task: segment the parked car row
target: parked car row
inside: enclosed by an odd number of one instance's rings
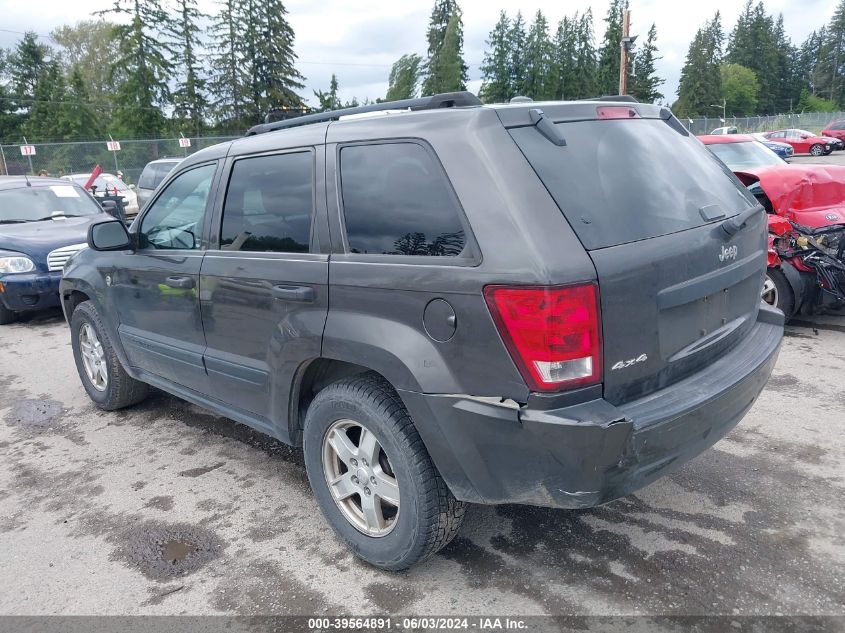
[[[794,153],[809,154],[815,156],[821,156],[845,149],[845,121],[832,123],[819,135],[800,129],[788,129],[769,132],[751,134],[759,141],[782,158],[786,159],[791,157]],[[720,136],[735,135],[739,133],[737,127],[733,126],[715,128],[708,136]]]

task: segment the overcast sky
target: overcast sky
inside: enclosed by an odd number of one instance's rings
[[[425,32],[433,0],[287,0],[289,18],[296,34],[295,48],[299,59],[298,68],[307,79],[302,96],[313,103],[313,90],[327,88],[332,72],[338,75],[342,99],[384,97],[390,65],[404,53],[425,53]],[[658,73],[667,80],[662,91],[670,101],[674,101],[680,71],[690,42],[696,30],[719,9],[722,13],[725,29],[729,33],[745,0],[631,0],[633,33],[644,36],[652,22],[657,24],[658,44],[662,58],[658,63]],[[553,26],[565,15],[593,7],[597,40],[602,37],[608,0],[458,0],[463,12],[465,39],[465,59],[470,68],[469,89],[476,93],[480,85],[480,64],[483,58],[486,38],[497,19],[499,10],[504,9],[513,16],[520,9],[529,21],[537,9],[541,9]],[[108,0],[40,0],[34,3],[21,0],[0,0],[0,47],[11,47],[20,36],[12,31],[32,30],[45,35],[57,26],[87,18],[91,13],[112,5]],[[788,35],[798,44],[812,31],[827,22],[833,13],[836,0],[765,0],[769,13],[783,12]],[[209,13],[216,10],[215,0],[200,0],[200,7]]]

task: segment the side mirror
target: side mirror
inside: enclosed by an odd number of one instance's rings
[[[89,248],[96,251],[113,251],[130,249],[132,246],[132,241],[123,223],[118,220],[112,220],[92,225],[89,227],[87,241]]]

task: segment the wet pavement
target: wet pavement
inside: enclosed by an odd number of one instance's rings
[[[806,318],[790,326],[772,381],[746,418],[727,438],[670,476],[625,499],[585,512],[511,506],[471,506],[459,537],[438,555],[412,570],[397,574],[374,570],[353,558],[325,524],[309,489],[300,451],[158,391],[134,408],[112,413],[101,412],[89,402],[76,374],[66,327],[56,312],[0,329],[0,587],[1,614],[474,614],[845,614],[845,316]]]

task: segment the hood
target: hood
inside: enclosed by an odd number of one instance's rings
[[[0,224],[0,250],[9,250],[23,253],[34,259],[39,269],[46,266],[47,254],[55,249],[75,244],[86,243],[88,226],[109,216],[104,213],[98,213],[91,216],[15,224]]]
[[[735,173],[746,186],[758,182],[771,202],[775,212],[796,222],[813,228],[845,222],[845,166],[827,165],[800,165],[791,164],[747,169]]]

